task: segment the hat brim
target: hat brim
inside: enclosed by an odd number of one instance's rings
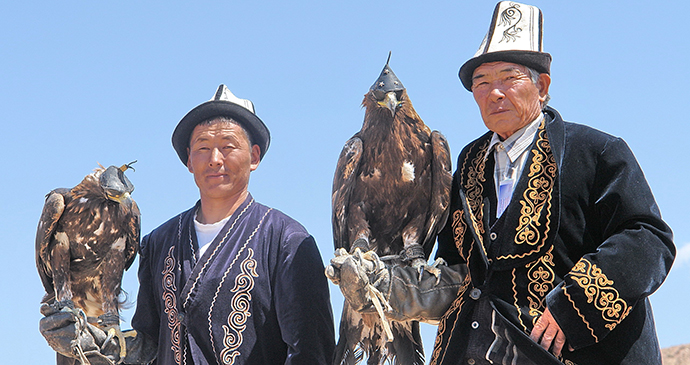
[[[469,60],[462,65],[459,71],[459,77],[464,87],[471,92],[472,81],[472,77],[475,69],[483,63],[494,62],[508,62],[523,65],[533,69],[540,73],[550,74],[550,64],[552,59],[549,53],[542,52],[515,50],[510,50],[506,51],[501,51],[486,53]]]
[[[192,132],[197,125],[205,121],[215,117],[227,117],[232,119],[242,126],[248,134],[252,142],[260,147],[260,158],[262,159],[268,149],[270,142],[270,132],[264,123],[253,113],[241,106],[224,100],[213,100],[201,104],[190,111],[180,121],[173,132],[172,139],[172,143],[174,148],[183,164],[187,165],[188,159],[188,149]]]

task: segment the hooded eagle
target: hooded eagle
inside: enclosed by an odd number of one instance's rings
[[[124,355],[124,343],[119,327],[119,317],[121,281],[124,272],[133,262],[138,248],[140,237],[140,211],[130,195],[135,188],[123,172],[132,167],[130,163],[121,167],[111,166],[107,168],[100,167],[85,177],[81,183],[70,189],[62,188],[51,191],[46,197],[36,236],[36,266],[46,292],[42,302],[51,304],[63,310],[81,309],[88,317],[97,318],[98,324],[106,330],[112,329],[118,334]],[[58,353],[58,363],[72,363],[62,357]]]
[[[432,131],[426,126],[413,107],[405,88],[390,68],[387,62],[379,77],[364,97],[365,116],[362,128],[345,144],[338,161],[333,184],[332,207],[332,220],[335,249],[343,248],[352,253],[358,247],[364,252],[373,250],[380,256],[387,256],[398,264],[409,264],[420,270],[424,269],[438,233],[447,220],[452,178],[449,146],[444,136],[437,131]],[[383,323],[377,314],[357,313],[345,302],[341,320],[339,341],[336,348],[335,364],[351,364],[360,362],[366,354],[368,364],[377,364],[389,361],[398,364],[424,364],[424,357],[418,321]]]

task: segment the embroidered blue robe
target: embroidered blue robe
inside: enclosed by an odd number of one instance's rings
[[[586,126],[565,122],[554,108],[545,109],[545,120],[537,134],[507,210],[497,220],[493,154],[484,160],[492,133],[486,134],[468,145],[460,154],[453,184],[450,214],[447,225],[439,235],[438,255],[451,264],[467,264],[470,272],[455,301],[440,322],[431,364],[455,364],[461,361],[482,364],[490,360],[495,363],[546,364],[660,364],[660,353],[648,296],[660,286],[670,269],[675,253],[671,230],[663,221],[650,189],[634,156],[624,141]],[[556,359],[528,338],[534,323],[547,307],[566,335],[567,344],[575,348],[572,352],[565,348],[562,359]]]
[[[140,284],[136,312],[132,320],[132,327],[158,341],[157,364],[321,364],[330,363],[334,347],[334,328],[328,288],[322,261],[314,240],[300,224],[281,212],[255,202],[250,195],[234,213],[202,256],[198,258],[198,247],[193,218],[201,203],[166,222],[142,239],[139,272]]]

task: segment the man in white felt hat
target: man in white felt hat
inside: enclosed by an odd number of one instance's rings
[[[554,108],[548,106],[551,56],[542,49],[542,13],[537,7],[506,1],[496,6],[489,30],[477,53],[460,68],[459,76],[464,87],[472,93],[489,131],[462,149],[457,162],[449,217],[446,227],[439,235],[437,256],[446,260],[450,271],[454,265],[466,265],[465,281],[455,282],[444,272],[438,285],[434,277],[419,278],[397,267],[371,272],[365,278],[356,270],[375,266],[358,256],[344,261],[335,268],[361,278],[362,283],[379,281],[378,289],[387,295],[392,309],[387,314],[392,318],[440,321],[430,364],[662,364],[649,297],[662,283],[669,271],[675,255],[671,230],[662,219],[653,195],[634,156],[623,140],[583,125],[565,122]],[[354,279],[352,286],[361,285]]]
[[[270,136],[268,128],[256,115],[251,101],[238,98],[221,84],[211,101],[198,105],[182,118],[172,135],[172,144],[179,158],[193,176],[201,197],[193,207],[164,223],[141,240],[139,275],[140,286],[132,326],[137,331],[128,333],[125,358],[120,360],[118,343],[108,340],[103,332],[92,326],[84,326],[72,313],[57,313],[41,320],[41,331],[57,351],[69,354],[79,346],[92,364],[147,364],[152,360],[157,364],[330,364],[334,349],[334,326],[327,282],[321,257],[314,239],[301,224],[279,211],[256,202],[248,190],[250,174],[257,169],[269,146]]]

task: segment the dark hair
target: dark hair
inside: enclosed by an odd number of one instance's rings
[[[250,134],[244,126],[233,119],[225,116],[215,116],[217,117],[212,117],[201,122],[196,126],[208,126],[220,123],[230,123],[240,127],[242,130],[249,144],[250,148],[254,145]]]

